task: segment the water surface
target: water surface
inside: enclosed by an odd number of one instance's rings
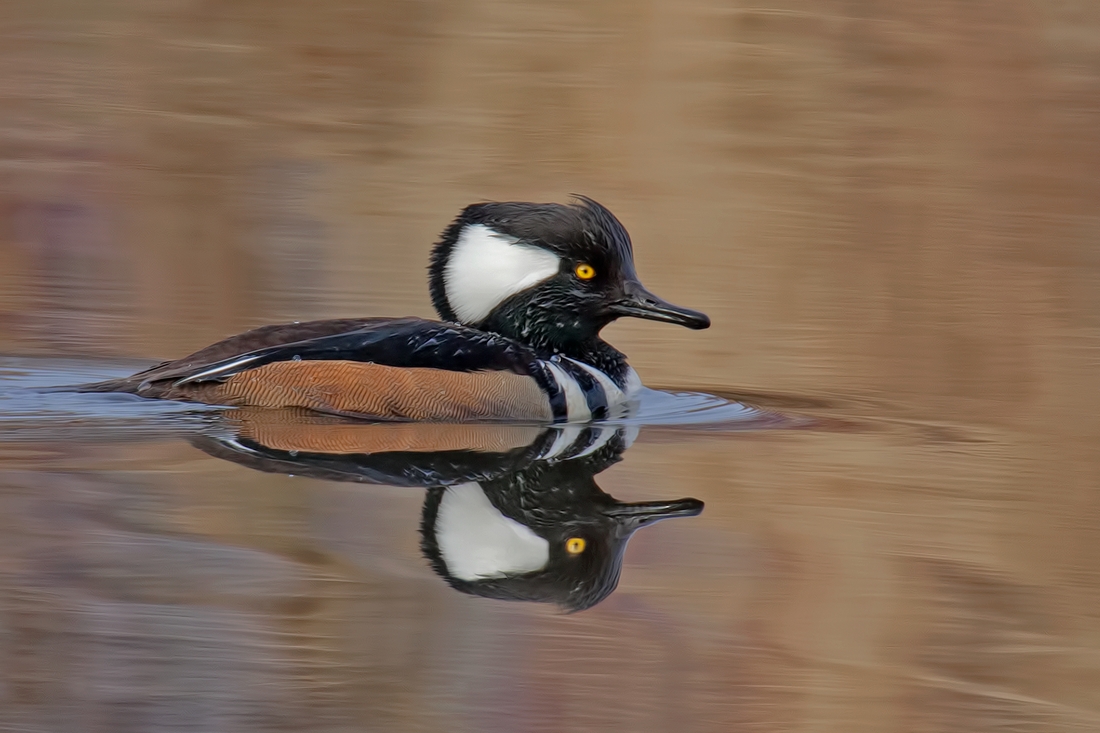
[[[712,731],[1091,731],[1100,729],[1100,365],[1100,15],[1091,3],[679,3],[387,2],[77,3],[7,2],[0,21],[0,728],[33,731],[471,730]],[[607,204],[632,232],[641,279],[662,298],[707,312],[715,325],[703,333],[635,321],[606,330],[650,387],[642,416],[607,433],[407,434],[336,425],[284,428],[218,410],[109,395],[42,394],[34,388],[114,377],[263,323],[341,316],[431,315],[424,273],[429,245],[463,204],[486,199],[560,200],[577,191]],[[592,606],[563,608],[543,584],[537,602],[497,600],[453,587],[422,547],[426,509],[443,484],[516,481],[552,470],[592,507],[696,498],[703,512],[637,528],[622,554],[617,587]],[[383,446],[402,460],[363,463]]]

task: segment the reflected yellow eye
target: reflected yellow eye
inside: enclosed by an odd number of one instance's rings
[[[578,278],[582,280],[589,280],[595,277],[596,273],[595,269],[590,264],[582,263],[575,268],[575,273]]]
[[[576,555],[582,553],[586,547],[586,541],[582,538],[578,537],[574,537],[567,540],[565,546],[568,553]]]

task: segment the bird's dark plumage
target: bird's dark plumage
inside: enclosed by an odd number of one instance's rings
[[[408,318],[339,319],[263,327],[223,340],[179,360],[162,363],[130,377],[77,387],[85,392],[126,392],[145,397],[237,406],[295,407],[388,420],[471,421],[483,420],[584,421],[605,417],[628,403],[639,382],[622,354],[598,337],[601,328],[624,314],[704,329],[710,321],[702,314],[668,304],[646,291],[636,277],[630,235],[610,211],[587,197],[570,204],[485,203],[468,206],[444,232],[430,255],[429,285],[432,302],[443,321]]]

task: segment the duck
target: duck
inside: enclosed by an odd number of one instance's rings
[[[362,421],[295,408],[276,409],[247,407],[219,412],[188,437],[192,445],[210,455],[258,471],[334,481],[425,490],[420,517],[420,550],[430,569],[450,588],[467,595],[485,599],[546,603],[571,613],[588,609],[605,600],[618,587],[627,543],[637,531],[662,520],[698,516],[704,509],[703,502],[693,498],[624,502],[599,488],[595,476],[619,462],[638,434],[637,426],[602,423],[534,426],[505,423],[457,424],[414,422],[391,424]]]
[[[486,202],[467,205],[441,235],[431,251],[428,268],[429,295],[439,320],[416,317],[332,319],[263,326],[225,339],[182,358],[164,362],[125,378],[79,386],[79,392],[125,392],[142,397],[234,407],[303,408],[323,413],[385,421],[582,423],[623,415],[642,385],[623,354],[599,336],[602,329],[620,317],[634,317],[705,330],[711,321],[704,313],[668,303],[644,288],[636,272],[631,237],[609,208],[584,195],[566,203]]]

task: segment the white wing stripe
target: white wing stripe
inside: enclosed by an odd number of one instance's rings
[[[174,383],[174,387],[205,379],[234,369],[252,362],[260,358],[259,356],[248,356],[222,365],[211,368],[179,380]]]
[[[591,374],[601,386],[606,396],[608,407],[612,407],[625,401],[626,397],[622,389],[611,380],[606,374],[592,366],[585,363],[568,357],[564,357],[573,364]]]
[[[549,369],[560,387],[564,393],[566,400],[568,422],[584,422],[591,419],[591,412],[583,392],[575,380],[571,377],[559,366],[547,360],[545,364]]]

